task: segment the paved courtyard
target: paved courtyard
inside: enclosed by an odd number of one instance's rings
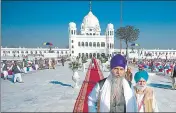
[[[75,99],[76,99],[79,92],[79,90],[76,90],[71,87],[75,84],[72,80],[72,71],[68,68],[68,64],[67,63],[64,67],[60,65],[57,66],[55,70],[49,69],[51,70],[41,70],[34,72],[26,74],[23,74],[22,78],[23,76],[24,83],[15,83],[15,84],[9,80],[5,80],[1,79],[1,112],[62,112],[72,112],[74,107]],[[176,102],[175,96],[176,94],[176,90],[170,90],[171,84],[171,80],[166,77],[161,76],[157,75],[153,75],[155,76],[150,76],[150,84],[148,84],[154,88],[159,109],[160,112],[172,112],[176,111],[176,106],[175,108]],[[87,72],[79,71],[79,74],[81,79],[80,84],[81,84],[84,79],[86,74],[85,73]],[[103,72],[104,76],[107,77],[109,72]],[[133,74],[136,70],[137,69],[133,69]]]

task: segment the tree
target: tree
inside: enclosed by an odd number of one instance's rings
[[[124,40],[124,41],[126,45],[126,56],[128,59],[128,49],[129,45],[128,44],[129,42],[133,42],[137,40],[140,32],[139,29],[134,28],[134,26],[128,26],[124,27],[119,27],[121,28],[117,29],[116,34],[117,39],[121,39]]]

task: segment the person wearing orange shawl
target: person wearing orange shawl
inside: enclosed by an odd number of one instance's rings
[[[144,70],[137,72],[134,77],[135,81],[136,81],[136,85],[134,87],[134,91],[136,96],[137,104],[138,112],[158,112],[158,108],[157,106],[155,97],[153,89],[147,86],[147,81],[149,77],[148,73]]]

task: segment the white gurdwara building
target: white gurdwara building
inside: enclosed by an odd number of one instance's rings
[[[81,25],[81,29],[78,31],[75,23],[70,21],[68,29],[69,33],[69,49],[65,48],[52,48],[53,54],[54,52],[57,57],[63,57],[61,56],[67,57],[71,56],[72,57],[80,57],[85,56],[88,58],[96,57],[96,58],[102,55],[111,56],[115,53],[119,53],[121,49],[114,49],[114,27],[112,23],[107,24],[107,27],[104,35],[101,35],[101,30],[99,22],[96,16],[92,13],[91,8],[91,3],[90,6],[90,10],[89,12],[84,18]],[[142,48],[133,50],[129,49],[128,53],[130,58],[131,58],[146,59],[144,58],[151,59],[157,58],[166,59],[176,59],[176,50],[174,49],[147,49]],[[7,57],[18,57],[22,58],[26,56],[38,56],[36,55],[42,56],[46,54],[49,54],[49,49],[47,48],[26,48],[22,47],[16,48],[12,48],[2,47],[1,45],[1,60],[3,59],[7,59]],[[125,55],[126,50],[122,49],[120,54]]]
[[[84,56],[88,58],[97,57],[98,57],[101,55],[112,56],[112,55],[114,52],[114,28],[113,24],[110,23],[108,24],[104,35],[101,35],[101,30],[100,26],[99,21],[95,15],[90,11],[84,18],[82,23],[81,26],[80,32],[77,31],[77,28],[75,23],[70,21],[68,30],[69,32],[69,44],[70,56],[80,57]]]

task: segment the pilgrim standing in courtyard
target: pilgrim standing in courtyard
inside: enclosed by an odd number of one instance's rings
[[[171,72],[172,78],[172,88],[175,89],[176,89],[176,61],[173,66],[172,73]]]
[[[8,76],[8,75],[7,62],[5,61],[3,61],[2,69],[4,80],[6,80]]]
[[[134,92],[136,96],[137,104],[138,112],[158,112],[158,108],[157,106],[155,97],[153,89],[147,86],[147,81],[149,77],[148,73],[144,70],[137,72],[134,77],[135,81],[136,81],[136,85],[134,87]]]
[[[131,89],[127,81],[124,77],[126,64],[126,60],[125,59],[122,55],[118,54],[113,57],[110,62],[111,73],[110,74],[107,78],[104,79],[99,81],[92,90],[88,97],[88,112],[135,112],[137,111],[136,102],[134,94]]]
[[[64,63],[65,61],[63,57],[61,59],[62,66],[64,66]]]
[[[131,88],[132,82],[132,75],[133,77],[131,70],[130,66],[129,68],[128,66],[127,71],[125,75],[125,77],[128,82]]]

